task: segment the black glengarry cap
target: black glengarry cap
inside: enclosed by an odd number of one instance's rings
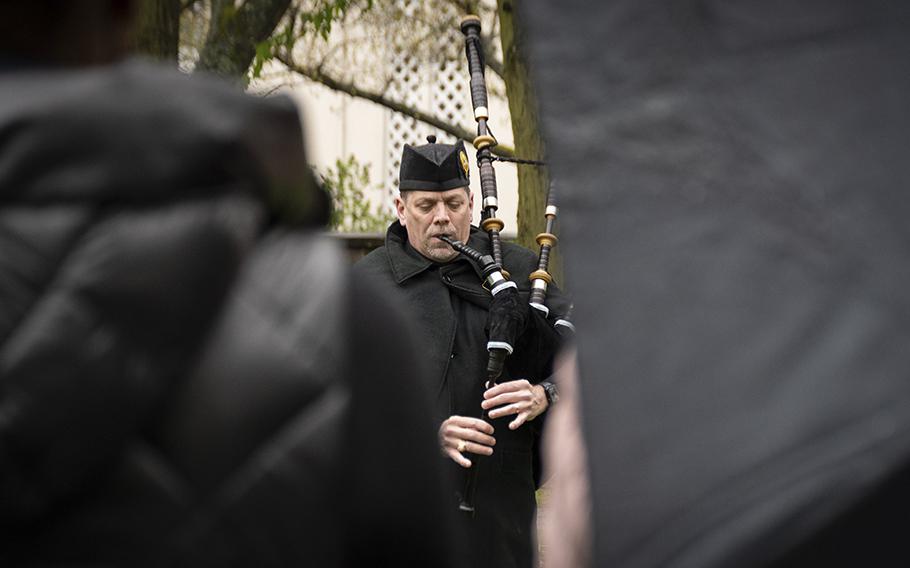
[[[427,136],[428,144],[420,146],[404,145],[399,174],[399,190],[444,191],[469,185],[469,163],[463,142],[459,140],[453,145],[436,143],[436,136]]]

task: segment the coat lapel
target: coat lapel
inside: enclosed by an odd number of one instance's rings
[[[413,315],[420,344],[425,346],[424,352],[418,355],[428,360],[432,379],[432,386],[437,397],[443,392],[451,353],[453,348],[457,323],[445,281],[440,285],[440,280],[444,275],[432,261],[408,250],[407,233],[400,223],[396,222],[387,230],[386,245],[391,271],[396,284],[402,287],[406,292],[407,302],[421,308]]]

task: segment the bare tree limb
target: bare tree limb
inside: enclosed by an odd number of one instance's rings
[[[285,55],[278,55],[277,59],[291,71],[336,91],[358,98],[370,101],[385,107],[391,110],[428,124],[469,143],[473,141],[476,134],[466,129],[442,120],[435,116],[395,100],[391,99],[383,94],[362,89],[350,82],[340,80],[324,72],[321,68],[305,67],[298,64]],[[495,154],[507,157],[514,157],[514,149],[499,144],[494,150]]]

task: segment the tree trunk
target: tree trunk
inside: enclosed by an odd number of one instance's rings
[[[137,53],[162,61],[176,65],[178,56],[179,26],[180,22],[181,4],[180,0],[146,0],[136,3],[136,18],[135,49]]]
[[[521,5],[520,0],[497,0],[503,58],[503,77],[506,87],[513,133],[515,155],[521,158],[540,160],[545,159],[545,146],[540,132],[537,102],[528,73],[527,63],[524,57],[522,32],[516,22],[517,13]],[[518,181],[517,243],[537,251],[536,235],[544,231],[546,221],[544,216],[549,179],[547,168],[526,165],[517,165]],[[551,254],[549,272],[555,277],[561,277],[560,261]]]
[[[291,4],[291,0],[248,0],[238,8],[233,0],[213,0],[211,19],[208,34],[196,68],[246,82],[248,70],[255,56],[257,45],[270,37]]]

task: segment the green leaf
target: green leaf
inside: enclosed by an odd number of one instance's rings
[[[251,69],[251,74],[252,78],[259,78],[265,62],[272,58],[272,40],[264,40],[256,45],[255,57]]]
[[[379,205],[372,203],[367,197],[365,192],[370,186],[369,166],[358,162],[355,156],[351,155],[344,159],[337,159],[334,168],[330,167],[320,175],[324,187],[330,194],[333,206],[329,224],[333,230],[348,232],[381,232],[394,220],[394,216]]]

